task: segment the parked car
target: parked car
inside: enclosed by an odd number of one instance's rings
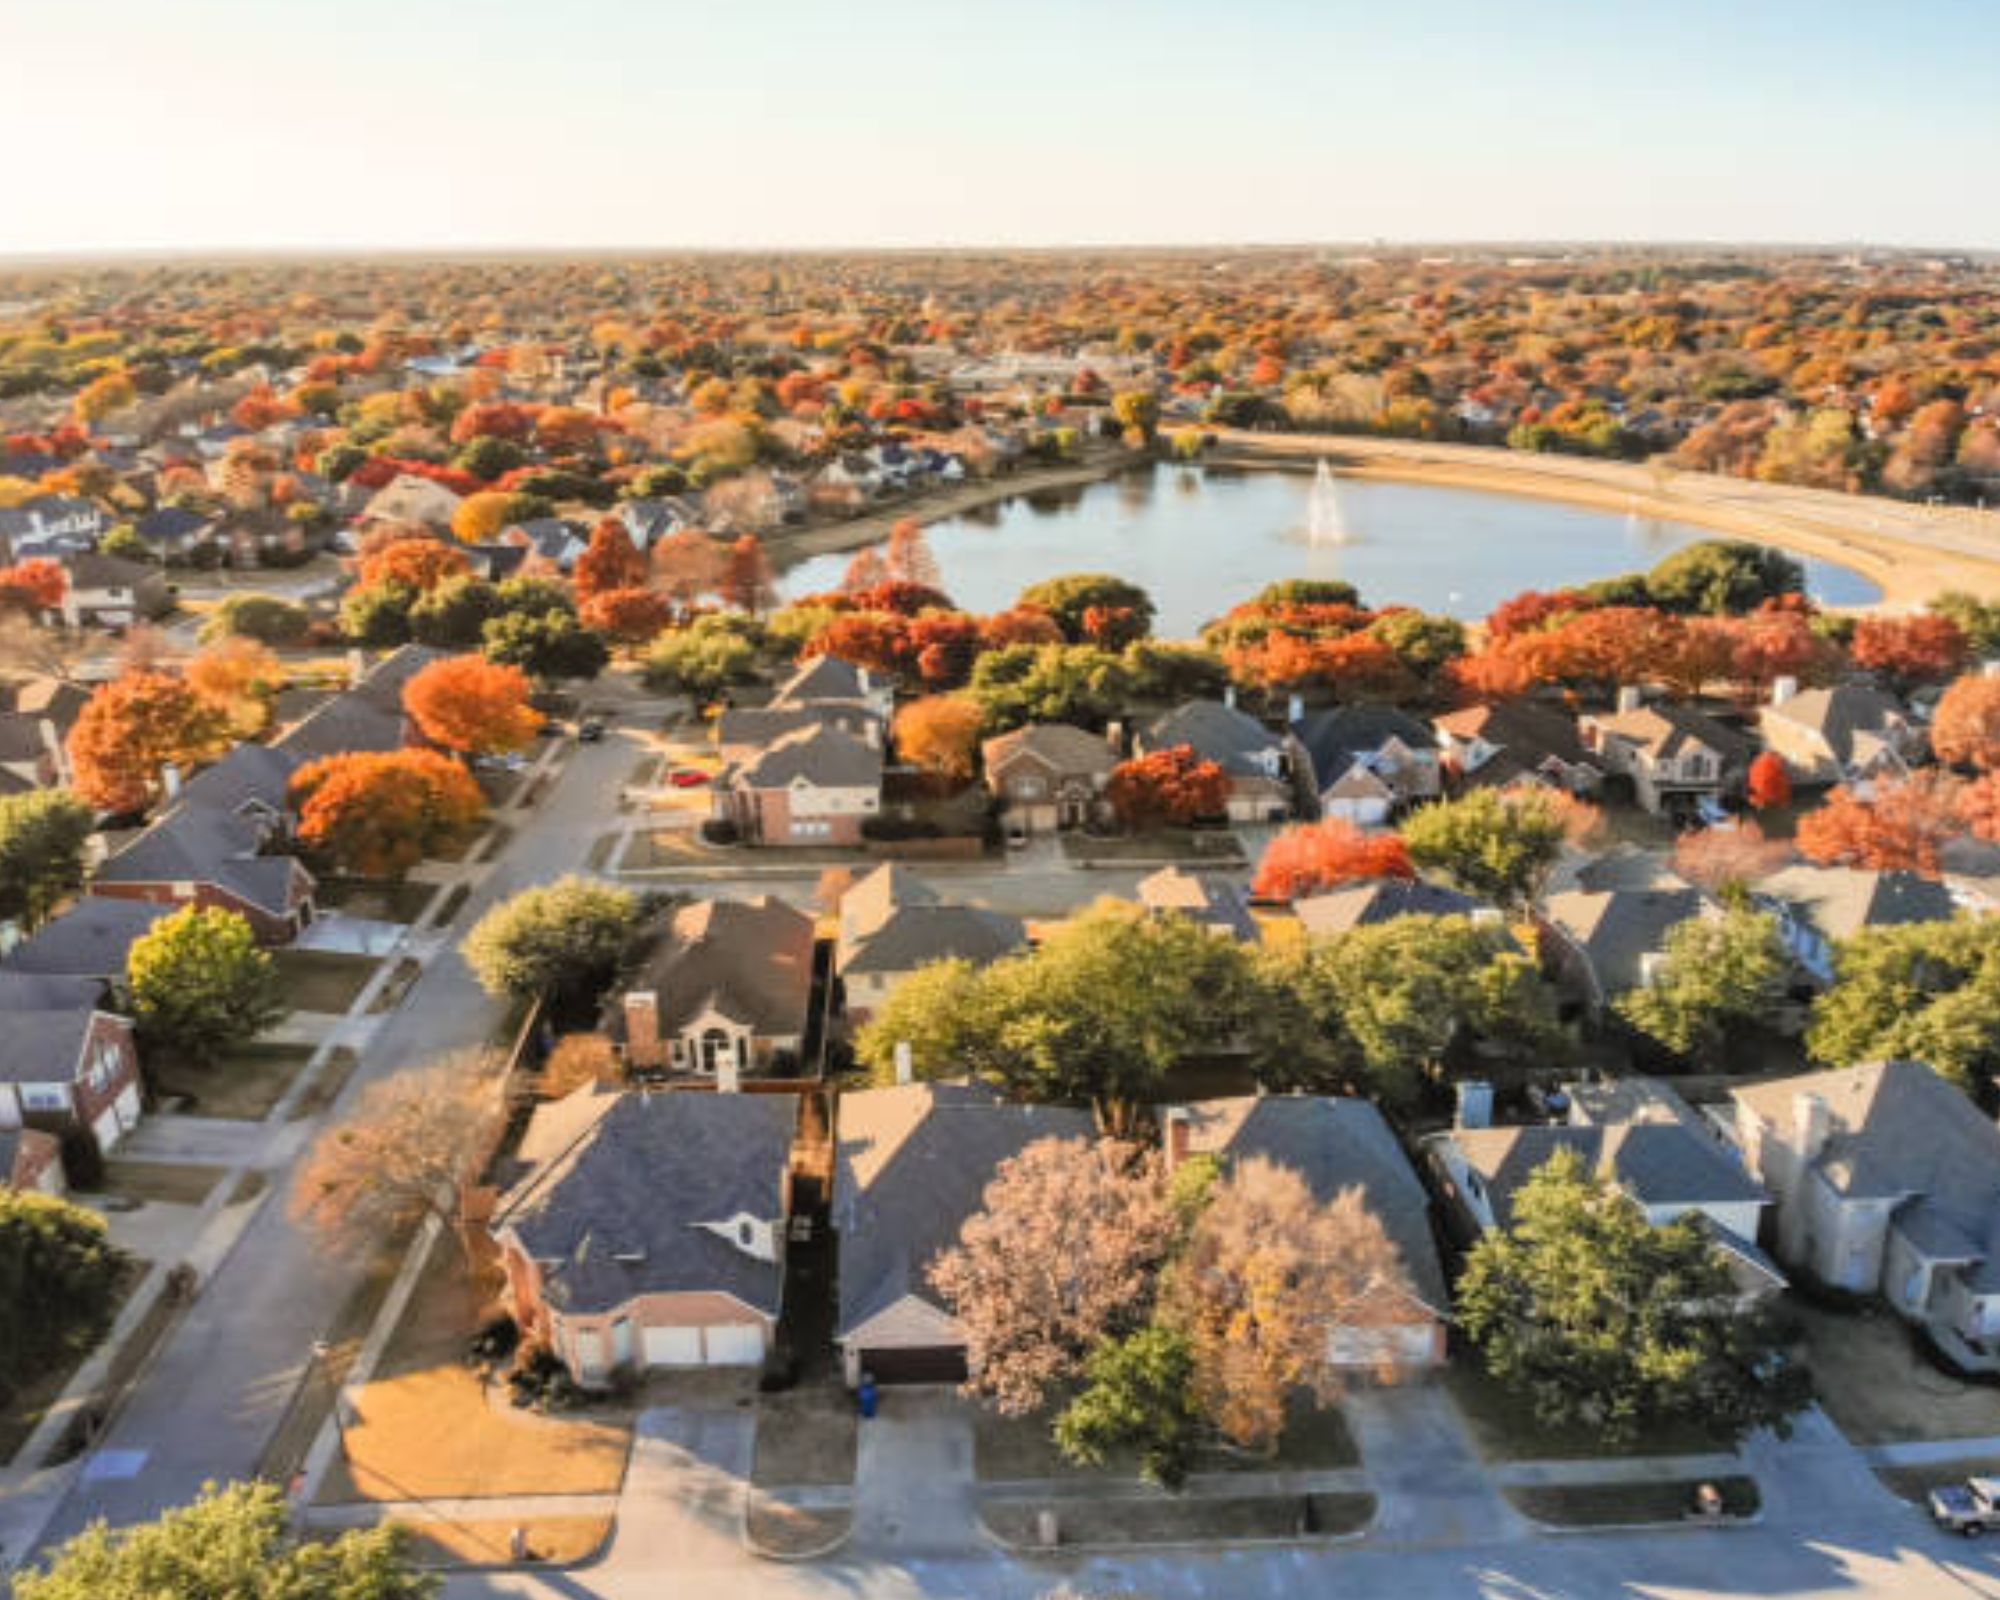
[[[2000,1529],[2000,1477],[1974,1477],[1959,1485],[1949,1485],[1932,1490],[1929,1496],[1929,1507],[1934,1520],[1941,1528],[1973,1538],[1990,1529]]]
[[[605,729],[603,721],[596,718],[587,718],[578,725],[577,737],[581,742],[594,743],[602,739]]]
[[[705,786],[711,782],[711,775],[699,769],[687,768],[679,768],[670,772],[668,781],[671,786],[685,789]]]

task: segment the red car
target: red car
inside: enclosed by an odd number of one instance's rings
[[[671,772],[668,780],[671,785],[678,788],[691,788],[707,785],[711,780],[711,774],[697,769],[676,769]]]

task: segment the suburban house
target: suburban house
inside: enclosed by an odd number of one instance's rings
[[[1212,1156],[1227,1165],[1258,1157],[1296,1172],[1319,1203],[1328,1203],[1356,1188],[1400,1255],[1405,1281],[1390,1286],[1356,1318],[1329,1322],[1327,1360],[1337,1367],[1428,1369],[1445,1363],[1449,1295],[1432,1238],[1429,1195],[1377,1107],[1355,1098],[1287,1095],[1237,1097],[1168,1108],[1163,1117],[1165,1156],[1170,1171],[1192,1156]]]
[[[299,765],[330,755],[361,752],[391,752],[415,741],[413,729],[402,702],[404,688],[420,670],[452,652],[414,644],[400,647],[364,673],[358,651],[355,657],[352,686],[320,703],[273,742],[273,747],[283,751]]]
[[[1579,725],[1583,746],[1601,761],[1608,773],[1629,779],[1638,805],[1654,815],[1684,815],[1742,786],[1753,750],[1750,740],[1706,714],[1674,703],[1640,704],[1634,692],[1625,690],[1615,713],[1583,715]]]
[[[61,1195],[68,1187],[62,1163],[60,1141],[53,1135],[38,1128],[0,1128],[0,1189]]]
[[[558,517],[544,517],[509,526],[499,533],[498,542],[525,550],[529,564],[567,574],[588,546],[589,531],[577,523]]]
[[[732,1088],[744,1078],[797,1075],[813,997],[814,929],[811,919],[770,896],[749,901],[703,900],[679,907],[614,1008],[610,1031],[623,1041],[628,1066],[642,1073],[687,1073],[715,1080],[719,1088]]]
[[[1823,1284],[1858,1294],[1880,1294],[1899,1314],[1922,1329],[1949,1360],[1968,1370],[2000,1373],[2000,1129],[1954,1086],[1919,1062],[1879,1062],[1733,1089],[1737,1138],[1747,1163],[1775,1196],[1779,1259]]]
[[[60,607],[64,625],[72,628],[89,626],[118,631],[165,615],[173,609],[173,593],[164,576],[153,566],[91,550],[71,555],[66,561],[69,579]]]
[[[1798,691],[1793,680],[1779,679],[1771,703],[1760,712],[1759,731],[1766,748],[1782,757],[1795,786],[1862,785],[1877,779],[1903,777],[1926,750],[1926,735],[1899,700],[1877,688],[1856,684]]]
[[[1499,924],[1500,911],[1460,892],[1419,879],[1377,878],[1351,881],[1293,902],[1292,910],[1309,937],[1329,937],[1408,916],[1462,916]]]
[[[1436,717],[1433,724],[1448,774],[1460,788],[1506,788],[1521,784],[1542,785],[1576,795],[1595,794],[1605,774],[1598,758],[1584,746],[1574,719],[1560,710],[1519,700],[1470,707]]]
[[[294,856],[263,853],[285,833],[285,786],[300,763],[293,753],[276,747],[244,744],[184,784],[163,815],[98,866],[89,886],[91,894],[170,905],[192,905],[236,911],[248,920],[262,943],[282,945],[297,935],[315,916],[313,876]]]
[[[900,866],[885,863],[854,884],[840,897],[835,965],[843,986],[847,1016],[859,1022],[873,1013],[903,979],[925,964],[958,958],[982,966],[1027,946],[1026,928],[1019,918],[985,909],[944,902],[931,887]]]
[[[726,707],[714,721],[714,739],[725,766],[753,760],[776,741],[799,732],[824,727],[836,730],[879,748],[883,739],[883,718],[870,706],[858,701],[829,700],[744,707]]]
[[[1185,917],[1212,933],[1252,944],[1259,942],[1262,933],[1251,911],[1247,896],[1239,885],[1218,875],[1193,873],[1175,865],[1154,872],[1136,886],[1139,903],[1155,914]]]
[[[929,1282],[929,1265],[957,1242],[965,1220],[983,1210],[985,1190],[1002,1162],[1043,1138],[1095,1140],[1096,1128],[1087,1112],[1054,1106],[1005,1103],[990,1086],[962,1083],[921,1083],[843,1093],[838,1100],[836,1162],[832,1217],[839,1253],[836,1331],[846,1382],[853,1387],[865,1372],[880,1383],[960,1383],[968,1375],[964,1334]]]
[[[878,718],[886,720],[893,708],[894,686],[867,670],[832,654],[820,654],[801,664],[773,695],[772,705],[791,706],[819,703],[842,703],[862,706],[874,712]]]
[[[1834,980],[1834,954],[1839,943],[1871,928],[1950,920],[1960,909],[1945,884],[1916,874],[1796,863],[1757,881],[1753,893],[1757,905],[1777,915],[1780,932],[1790,953],[1812,987],[1826,987]]]
[[[1010,829],[1029,835],[1102,822],[1108,812],[1103,794],[1118,757],[1109,740],[1065,723],[1030,724],[985,741],[981,748],[985,780]]]
[[[1450,1237],[1463,1246],[1489,1230],[1512,1226],[1515,1196],[1531,1177],[1559,1151],[1574,1151],[1587,1170],[1628,1195],[1656,1227],[1696,1214],[1729,1257],[1733,1274],[1746,1298],[1762,1298],[1785,1287],[1784,1275],[1756,1244],[1763,1213],[1771,1199],[1730,1148],[1670,1089],[1654,1080],[1633,1080],[1616,1095],[1598,1096],[1586,1085],[1572,1090],[1568,1124],[1452,1129],[1425,1139],[1424,1153],[1444,1203]]]
[[[447,486],[416,474],[402,473],[374,494],[356,520],[363,529],[375,526],[427,527],[437,531],[448,531],[461,497]]]
[[[174,909],[168,905],[86,894],[13,946],[0,962],[0,970],[53,976],[91,978],[106,982],[123,981],[131,945]]]
[[[1579,1003],[1591,1014],[1600,1013],[1618,994],[1650,984],[1672,929],[1693,916],[1720,916],[1720,909],[1693,887],[1567,891],[1547,895],[1533,914],[1543,961],[1569,1002]]]
[[[1140,756],[1187,746],[1200,758],[1218,763],[1230,781],[1227,816],[1231,822],[1281,821],[1291,816],[1296,808],[1295,774],[1299,774],[1305,754],[1293,736],[1277,734],[1230,702],[1197,700],[1186,703],[1152,721],[1135,736],[1134,747]]]
[[[715,815],[734,824],[745,842],[770,846],[858,845],[864,840],[863,822],[879,813],[884,762],[880,741],[851,734],[836,726],[817,723],[780,736],[762,750],[726,768],[716,781]]]
[[[220,520],[212,515],[178,506],[166,505],[141,515],[133,524],[133,530],[154,554],[164,561],[185,561],[199,547],[216,543],[220,536]]]
[[[60,557],[92,549],[105,532],[108,518],[102,508],[80,496],[42,495],[26,500],[18,507],[0,508],[0,539],[4,541],[8,561],[16,562],[35,557]]]
[[[131,1021],[106,1009],[106,986],[97,980],[0,971],[0,1029],[11,1042],[0,1054],[0,1129],[37,1128],[60,1137],[73,1149],[98,1157],[111,1150],[141,1118],[141,1090],[137,1051]]]
[[[789,1161],[798,1105],[793,1095],[615,1091],[592,1085],[536,1110],[519,1151],[531,1170],[502,1196],[488,1226],[501,1256],[514,1313],[526,1337],[546,1342],[582,1386],[603,1387],[615,1374],[657,1367],[759,1366],[771,1348],[781,1302],[789,1204]]]
[[[1387,706],[1347,705],[1316,712],[1292,722],[1292,732],[1307,754],[1322,815],[1369,825],[1384,822],[1391,813],[1441,794],[1441,765],[1435,737],[1425,725],[1402,711]]]
[[[61,770],[66,778],[68,766],[65,742],[91,696],[91,690],[82,685],[46,675],[24,679],[9,685],[0,685],[0,707],[11,714],[29,719],[38,725],[44,743],[56,751]]]

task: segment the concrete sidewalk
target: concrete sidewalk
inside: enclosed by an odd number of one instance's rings
[[[1453,1403],[1441,1384],[1414,1384],[1357,1390],[1344,1399],[1343,1409],[1378,1500],[1378,1512],[1370,1536],[1372,1542],[1419,1545],[1503,1542],[1528,1537],[1528,1524],[1504,1500],[1470,1442]]]

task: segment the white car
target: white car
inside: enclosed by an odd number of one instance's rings
[[[1974,1477],[1959,1485],[1949,1485],[1930,1491],[1928,1508],[1939,1527],[1974,1538],[1989,1529],[2000,1529],[2000,1477]]]

